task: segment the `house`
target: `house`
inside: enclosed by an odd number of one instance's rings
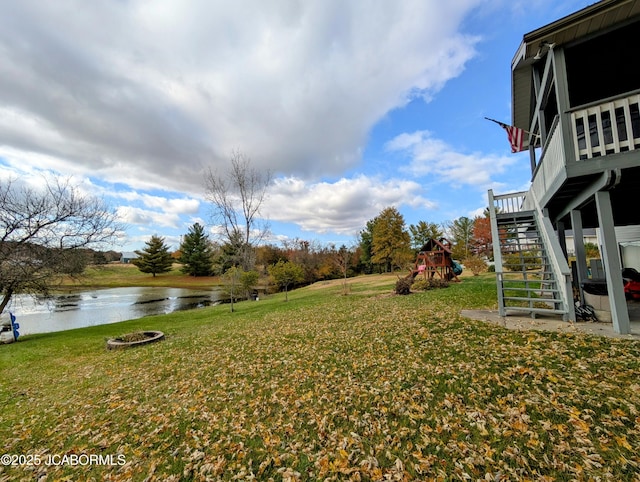
[[[124,252],[121,254],[120,261],[122,263],[127,264],[131,262],[131,260],[136,259],[139,257],[135,252]]]
[[[600,248],[614,331],[623,334],[630,333],[630,321],[623,288],[621,250],[617,235],[621,228],[640,225],[640,210],[636,208],[640,182],[640,77],[636,73],[635,51],[640,24],[640,0],[603,0],[524,35],[512,61],[512,125],[525,131],[525,146],[529,152],[532,177],[529,191],[503,194],[488,192],[496,266],[499,312],[504,317],[508,311],[561,315],[564,320],[575,320],[575,294],[583,301],[583,288],[589,279],[583,241],[585,229],[598,228]],[[522,257],[518,282],[505,278],[502,251],[506,247],[530,254]],[[576,263],[573,276],[567,261],[566,234],[569,229],[574,233]],[[540,267],[534,275],[531,270],[534,266]],[[626,239],[625,244],[638,241]]]

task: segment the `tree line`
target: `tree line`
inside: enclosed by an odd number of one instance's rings
[[[268,242],[270,231],[261,210],[272,176],[271,172],[257,170],[243,153],[237,151],[232,154],[228,169],[209,169],[205,176],[205,196],[211,205],[212,223],[221,229],[223,235],[214,241],[205,233],[205,227],[197,223],[190,227],[176,252],[171,252],[164,239],[156,235],[151,237],[134,262],[139,269],[154,276],[167,272],[176,260],[185,274],[196,276],[220,275],[233,286],[246,291],[256,278],[269,276],[281,290],[328,279],[347,278],[354,275],[406,269],[428,238],[447,237],[452,244],[454,257],[469,261],[491,254],[491,233],[487,214],[473,219],[465,217],[440,225],[424,221],[408,226],[396,207],[387,207],[368,222],[349,245],[322,245],[317,242],[299,239],[288,240],[277,246]],[[82,193],[65,179],[45,179],[40,188],[31,187],[15,180],[0,180],[0,314],[4,310],[14,293],[46,294],[66,276],[80,274],[88,262],[101,263],[113,260],[115,251],[95,251],[113,243],[123,231],[115,212],[100,199]]]
[[[453,257],[472,265],[476,259],[486,266],[484,259],[491,256],[491,234],[488,215],[473,218],[461,217],[452,222],[440,225],[423,221],[407,226],[401,213],[395,207],[387,207],[367,223],[350,246],[325,245],[312,241],[297,239],[283,241],[280,246],[264,242],[259,245],[231,240],[216,242],[210,239],[202,225],[195,223],[183,237],[179,249],[172,253],[162,237],[155,235],[146,243],[146,248],[135,252],[139,257],[131,261],[142,271],[154,275],[169,272],[176,261],[181,264],[181,272],[193,276],[235,276],[239,280],[244,276],[260,277],[271,275],[282,289],[329,279],[346,278],[361,274],[382,273],[406,269],[413,264],[417,254],[429,239],[445,238],[451,243]]]

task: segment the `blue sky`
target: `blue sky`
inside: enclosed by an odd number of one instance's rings
[[[442,223],[483,212],[489,187],[499,193],[527,189],[530,173],[528,153],[511,154],[505,131],[484,116],[510,123],[510,64],[524,34],[593,3],[584,1],[372,0],[334,0],[214,1],[184,0],[108,2],[26,0],[0,3],[0,178],[17,178],[37,185],[45,174],[70,176],[83,191],[102,197],[117,211],[126,228],[114,250],[125,251],[140,249],[152,234],[161,235],[173,249],[195,221],[205,225],[212,235],[216,232],[204,194],[203,174],[208,168],[224,171],[234,150],[242,151],[257,169],[271,169],[275,178],[261,213],[270,221],[273,244],[296,238],[322,243],[352,244],[358,232],[385,207],[396,206],[408,225],[423,221]]]

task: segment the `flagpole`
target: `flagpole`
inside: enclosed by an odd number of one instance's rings
[[[509,125],[493,119],[487,117],[483,117],[487,120],[492,121],[496,123],[502,127],[503,126],[509,126]],[[540,135],[532,133],[529,131],[522,129],[520,129],[524,132],[534,137],[540,137]]]

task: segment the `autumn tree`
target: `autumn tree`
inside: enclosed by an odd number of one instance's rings
[[[492,240],[491,222],[487,212],[486,214],[488,215],[475,217],[473,223],[473,230],[472,232],[474,249],[477,255],[482,255],[491,257],[493,252]]]
[[[0,180],[0,312],[1,314],[15,293],[38,294],[47,294],[66,274],[78,274],[83,270],[86,253],[79,249],[102,245],[114,241],[120,228],[115,213],[101,200],[92,196],[83,194],[66,179],[44,179],[44,185],[40,188],[29,187],[16,180]]]
[[[267,267],[271,265],[276,263],[281,260],[285,261],[287,260],[286,251],[276,246],[269,244],[265,244],[256,248],[256,260],[257,264],[261,267],[261,271],[265,274],[267,273]]]
[[[252,166],[250,158],[239,151],[233,151],[230,161],[230,169],[226,172],[221,172],[210,169],[205,176],[206,198],[211,202],[213,210],[212,214],[213,218],[222,228],[224,235],[225,241],[238,250],[239,263],[245,271],[253,268],[255,263],[254,249],[257,244],[268,232],[268,225],[260,220],[260,211],[266,196],[267,189],[271,182],[272,178],[270,171],[260,171]]]
[[[211,245],[202,225],[196,223],[189,228],[189,232],[184,236],[180,248],[180,253],[179,262],[183,264],[182,271],[192,276],[207,276],[211,274],[213,262],[213,250]]]
[[[237,266],[232,266],[223,273],[222,278],[223,283],[226,288],[229,295],[230,305],[230,311],[234,313],[234,303],[237,292],[239,288],[242,272]]]
[[[347,281],[349,269],[353,258],[353,252],[343,244],[338,250],[332,245],[332,260],[342,275],[343,281],[343,293],[346,294],[347,292]]]
[[[274,282],[280,289],[284,289],[285,293],[285,301],[288,301],[288,290],[290,286],[300,283],[304,280],[304,269],[299,265],[286,260],[286,262],[281,260],[269,267],[268,271]]]
[[[247,299],[251,299],[253,291],[258,283],[260,276],[259,272],[253,270],[242,272],[240,278],[240,285],[244,292]]]
[[[410,224],[409,229],[411,240],[411,246],[415,251],[419,250],[431,239],[439,239],[443,237],[443,230],[437,224],[424,221],[419,221],[417,225]]]
[[[468,269],[476,276],[487,271],[488,271],[488,266],[483,258],[476,255],[473,255],[463,260],[463,263],[466,269]]]
[[[322,264],[323,266],[322,254],[323,248],[316,242],[296,238],[292,240],[283,241],[283,245],[289,261],[298,265],[302,268],[304,276],[303,282],[307,283],[311,283],[323,277],[322,272]]]
[[[165,273],[171,271],[173,260],[168,247],[165,243],[165,238],[154,235],[145,243],[146,247],[142,250],[136,250],[135,252],[139,257],[131,261],[142,273],[151,273],[154,277],[158,274]]]
[[[394,267],[400,267],[411,259],[412,255],[410,249],[410,234],[406,231],[404,218],[395,207],[390,207],[383,210],[377,217],[373,226],[372,239],[372,262],[383,264],[387,272],[392,271]]]

